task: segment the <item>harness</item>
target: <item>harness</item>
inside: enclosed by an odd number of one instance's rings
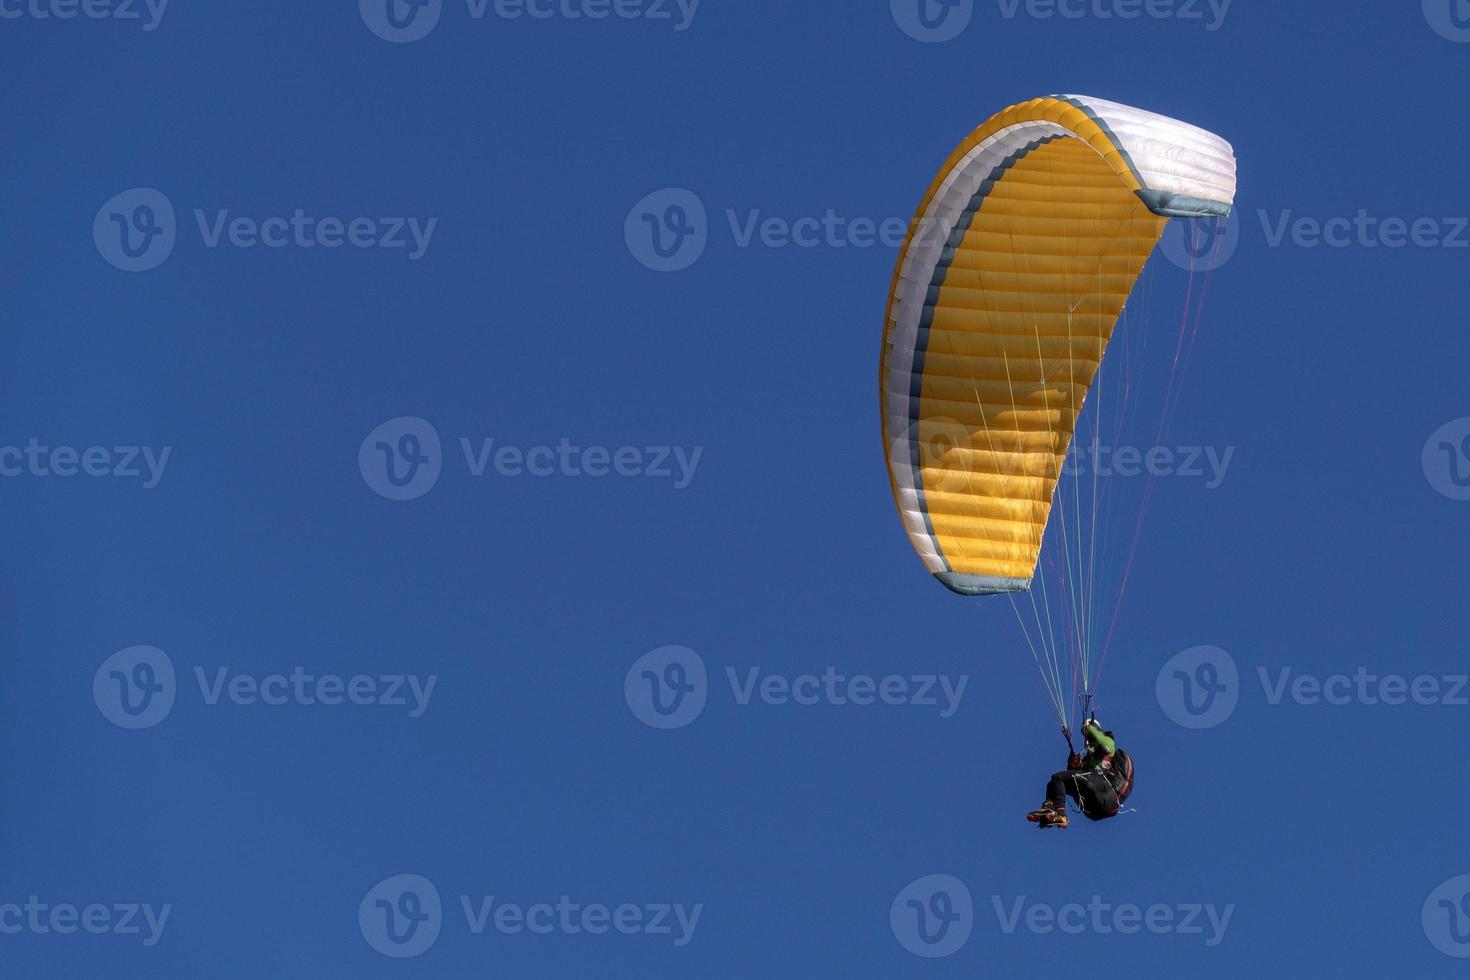
[[[1134,780],[1134,768],[1132,760],[1125,750],[1119,748],[1113,753],[1102,758],[1099,769],[1071,773],[1078,809],[1082,814],[1092,820],[1102,820],[1118,815],[1131,792]],[[1089,795],[1097,797],[1096,802],[1101,808],[1101,813],[1089,810],[1087,802]],[[1090,776],[1102,776],[1101,781],[1091,780]],[[1095,792],[1083,793],[1084,787]]]

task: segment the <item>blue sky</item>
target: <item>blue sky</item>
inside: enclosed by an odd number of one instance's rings
[[[0,972],[15,976],[1001,977],[1092,967],[1139,976],[1459,975],[1470,946],[1469,866],[1460,829],[1469,611],[1463,600],[1470,439],[1463,295],[1469,238],[1461,91],[1470,56],[1466,4],[1097,3],[932,5],[928,36],[913,4],[443,3],[396,34],[374,4],[92,4],[83,17],[61,0],[3,0],[0,41],[13,78],[5,114],[5,384],[0,387],[4,793],[0,825]],[[1234,253],[1214,272],[1167,445],[1234,452],[1222,480],[1159,479],[1109,658],[1099,705],[1140,766],[1135,814],[1044,836],[1022,821],[1064,750],[1011,609],[952,596],[925,575],[895,516],[884,470],[874,379],[894,245],[865,228],[908,218],[941,161],[970,129],[1010,102],[1061,91],[1090,94],[1190,120],[1232,140],[1241,166]],[[1160,254],[1130,315],[1171,342],[1188,277]],[[783,698],[782,685],[829,672],[899,685],[893,704]],[[641,218],[678,216],[704,250],[661,259]],[[1193,715],[1172,686],[1208,660],[1224,690]],[[691,688],[682,718],[643,698],[645,671]],[[903,911],[959,909],[941,943],[926,946]]]

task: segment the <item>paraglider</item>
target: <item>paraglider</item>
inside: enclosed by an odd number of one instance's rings
[[[890,485],[906,532],[928,571],[944,586],[964,596],[1010,595],[1069,745],[1074,704],[1090,715],[1106,612],[1100,582],[1121,577],[1100,555],[1097,527],[1103,490],[1095,470],[1088,484],[1065,466],[1081,417],[1130,294],[1171,219],[1212,220],[1229,216],[1237,184],[1232,146],[1211,132],[1157,114],[1086,96],[1053,96],[1013,105],[982,124],[950,156],[930,186],[899,255],[889,294],[880,371],[880,401]],[[1030,597],[1036,632],[1027,626],[1016,600],[1037,582],[1044,546],[1054,552],[1054,589]],[[1112,757],[1111,739],[1086,726],[1088,758]],[[1100,789],[1090,771],[1074,770],[1073,786]],[[1065,480],[1072,488],[1059,506],[1058,492]]]
[[[1082,724],[1086,754],[1069,753],[1066,769],[1053,774],[1048,782],[1045,801],[1039,809],[1028,814],[1027,819],[1045,829],[1051,828],[1066,829],[1069,824],[1065,800],[1072,799],[1083,814],[1093,820],[1102,820],[1117,815],[1132,792],[1134,781],[1134,769],[1131,757],[1118,746],[1113,732],[1104,730],[1093,715]]]

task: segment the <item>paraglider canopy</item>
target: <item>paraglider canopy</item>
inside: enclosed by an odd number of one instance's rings
[[[952,591],[973,596],[1024,592],[1031,587],[1078,420],[1130,292],[1170,220],[1225,217],[1231,212],[1236,186],[1235,156],[1227,141],[1198,127],[1135,108],[1086,96],[1053,96],[1014,105],[982,124],[950,156],[930,186],[897,261],[889,296],[881,368],[881,408],[889,479],[904,528],[928,571]],[[1061,535],[1070,581],[1087,588],[1085,568],[1095,557],[1095,541],[1086,540],[1080,511]],[[1093,625],[1092,596],[1078,595],[1067,612],[1084,659]],[[1064,724],[1063,691],[1053,692]]]

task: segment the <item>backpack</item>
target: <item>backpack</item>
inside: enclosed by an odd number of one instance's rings
[[[1084,815],[1095,821],[1105,820],[1120,813],[1133,788],[1134,778],[1134,765],[1130,755],[1117,745],[1103,764],[1102,773],[1106,789],[1102,792],[1090,794],[1087,803],[1079,799],[1079,805]],[[1109,738],[1114,737],[1112,732],[1106,732]]]
[[[1134,781],[1134,765],[1131,758],[1126,751],[1116,747],[1111,759],[1112,772],[1115,777],[1115,787],[1119,809],[1125,803],[1132,790]]]

